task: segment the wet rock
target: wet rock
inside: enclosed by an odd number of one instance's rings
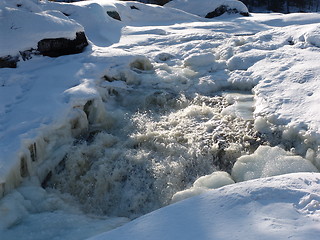
[[[84,32],[77,32],[76,34],[76,38],[72,40],[64,38],[60,38],[44,39],[38,42],[38,44],[37,51],[42,55],[52,57],[57,57],[59,56],[72,54],[81,53],[86,46],[88,45],[88,41],[87,40]]]

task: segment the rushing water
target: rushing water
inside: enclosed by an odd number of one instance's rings
[[[230,112],[230,105],[236,103],[230,100],[234,95],[221,94],[214,96],[205,96],[199,95],[187,96],[166,91],[152,91],[145,93],[141,98],[141,93],[132,94],[129,98],[138,99],[132,104],[126,93],[121,91],[109,96],[108,103],[113,102],[115,106],[107,108],[106,115],[109,122],[106,128],[93,131],[89,135],[78,140],[65,157],[55,169],[50,178],[45,184],[47,188],[53,188],[65,193],[69,193],[79,201],[84,211],[100,215],[121,216],[133,218],[169,204],[173,195],[177,192],[187,188],[199,177],[219,170],[230,171],[237,158],[243,154],[253,152],[262,141],[252,127],[253,122],[250,118],[243,118],[229,114],[224,114],[223,110]],[[252,108],[252,96],[244,94],[243,103]],[[242,109],[235,106],[235,109]]]

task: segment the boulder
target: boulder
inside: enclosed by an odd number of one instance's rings
[[[38,42],[37,49],[38,53],[42,55],[52,57],[57,57],[59,56],[72,54],[81,53],[83,50],[88,44],[88,42],[84,32],[77,32],[76,34],[76,38],[72,40],[64,38],[60,38],[44,39]]]
[[[8,56],[0,57],[0,68],[16,68],[17,64],[18,60],[19,62],[19,58],[20,57],[16,56],[6,55]]]

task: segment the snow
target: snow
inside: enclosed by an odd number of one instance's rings
[[[0,56],[15,55],[21,51],[36,47],[39,39],[61,37],[73,39],[77,31],[85,31],[90,45],[80,54],[52,58],[35,55],[25,62],[21,57],[16,69],[0,68],[0,239],[85,239],[118,227],[123,226],[92,239],[238,239],[242,238],[257,239],[310,239],[319,236],[319,172],[320,165],[319,56],[319,13],[272,14],[252,14],[248,17],[227,14],[211,20],[203,18],[207,10],[213,11],[216,4],[224,4],[245,11],[244,5],[237,1],[174,1],[163,7],[127,1],[97,0],[69,3],[29,0],[0,1]],[[111,18],[106,11],[118,11],[121,21]]]
[[[306,32],[304,36],[306,41],[307,42],[317,47],[320,47],[320,26],[318,25],[316,25],[316,26],[312,28],[308,31]]]
[[[267,178],[230,185],[216,190],[211,190],[204,194],[158,210],[135,220],[119,228],[89,239],[91,240],[118,239],[152,239],[156,240],[173,239],[270,239],[274,238],[287,239],[302,239],[317,238],[320,232],[319,225],[319,174],[292,174],[271,178]]]
[[[37,48],[37,44],[40,40],[48,38],[61,38],[74,39],[76,36],[76,32],[83,31],[83,27],[75,21],[69,19],[60,12],[53,10],[43,11],[37,10],[40,12],[36,12],[28,7],[31,1],[27,1],[26,6],[23,2],[21,8],[17,7],[13,8],[14,4],[12,1],[4,1],[5,7],[2,8],[0,14],[0,30],[1,34],[0,45],[0,56],[13,55],[13,56],[17,55],[19,51],[23,51]],[[24,20],[28,18],[28,22]],[[24,39],[20,39],[22,35]]]

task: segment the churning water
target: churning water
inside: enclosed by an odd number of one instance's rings
[[[92,130],[89,134],[79,139],[52,173],[50,179],[44,184],[48,188],[53,188],[65,193],[69,193],[76,198],[85,212],[101,215],[116,216],[122,216],[133,218],[169,204],[174,194],[191,186],[194,181],[201,176],[220,170],[229,172],[237,158],[246,153],[252,153],[263,141],[253,129],[253,121],[249,118],[244,118],[222,113],[236,102],[231,100],[233,95],[220,94],[215,96],[205,96],[197,94],[184,95],[163,90],[153,90],[132,92],[113,90],[109,94],[106,104],[106,127]],[[252,107],[252,96],[248,95],[242,95],[247,97],[244,102]]]

